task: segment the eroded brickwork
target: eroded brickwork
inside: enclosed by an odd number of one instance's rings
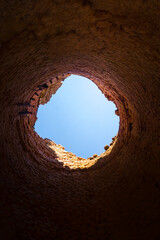
[[[0,137],[1,141],[0,162],[0,176],[1,198],[0,211],[1,215],[0,238],[8,240],[37,240],[41,239],[54,240],[82,239],[121,240],[158,240],[160,236],[160,146],[159,129],[160,109],[159,105],[160,93],[160,53],[160,3],[156,0],[140,1],[142,0],[115,0],[89,0],[25,1],[19,1],[1,0],[0,5],[0,49],[1,53],[0,64],[0,100],[1,104],[0,119]],[[89,167],[72,169],[61,161],[59,156],[63,155],[67,162],[69,158],[61,147],[53,144],[53,150],[47,145],[47,141],[40,138],[33,128],[36,118],[36,113],[41,94],[41,101],[48,101],[51,93],[46,95],[46,84],[55,79],[69,74],[78,74],[89,78],[100,88],[107,98],[116,104],[120,118],[120,126],[117,141],[98,159],[89,159],[96,163]],[[60,86],[58,81],[56,88]]]

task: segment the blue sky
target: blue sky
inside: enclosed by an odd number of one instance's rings
[[[60,144],[65,147],[65,150],[73,153],[80,157],[86,158],[90,157],[94,154],[101,154],[104,150],[104,146],[111,142],[113,137],[117,134],[119,126],[119,117],[115,115],[116,108],[113,102],[107,100],[95,84],[90,80],[81,76],[75,75],[71,75],[65,79],[63,84],[53,96],[47,104],[39,106],[38,113],[37,115],[38,119],[36,122],[35,127],[36,132],[43,138],[48,138],[52,140],[57,144]]]

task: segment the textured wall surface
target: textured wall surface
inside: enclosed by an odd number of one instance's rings
[[[159,0],[60,0],[34,0],[22,1],[0,0],[0,7],[0,108],[0,194],[0,238],[4,240],[86,240],[94,239],[101,240],[160,240],[160,104],[160,4]],[[59,163],[57,153],[48,147],[46,141],[39,137],[33,128],[40,95],[46,86],[54,79],[58,80],[71,73],[81,75],[89,78],[96,83],[108,99],[114,101],[118,109],[120,117],[120,126],[117,140],[109,154],[100,157],[93,166],[83,169],[64,167],[62,162]]]

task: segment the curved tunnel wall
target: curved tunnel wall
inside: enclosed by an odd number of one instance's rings
[[[5,239],[114,239],[147,239],[159,239],[160,206],[159,117],[159,91],[160,87],[159,80],[159,51],[159,22],[160,6],[158,1],[125,1],[73,1],[27,1],[27,3],[6,1],[1,1],[1,31],[0,35],[1,41],[0,77],[1,87],[1,112],[0,116],[1,156],[1,236]],[[31,103],[38,86],[64,74],[73,74],[82,75],[91,79],[103,92],[107,98],[115,102],[120,114],[120,127],[117,141],[110,154],[99,159],[96,164],[87,169],[70,170],[58,162],[44,142],[33,130],[28,123],[28,118],[19,115],[21,106],[17,103]]]

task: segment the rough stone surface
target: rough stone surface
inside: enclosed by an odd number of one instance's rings
[[[0,184],[1,196],[0,213],[1,217],[0,230],[0,238],[6,240],[38,240],[43,239],[54,240],[82,239],[121,240],[160,240],[160,127],[159,123],[160,117],[160,40],[160,2],[156,0],[119,0],[115,1],[111,0],[57,0],[21,1],[1,0],[0,5],[0,50],[1,54],[0,63],[0,100],[1,104],[0,119],[0,170]],[[66,159],[65,163],[69,162],[69,157],[63,148],[40,138],[33,128],[42,89],[49,81],[72,73],[87,77],[97,84],[107,98],[116,104],[120,118],[120,126],[117,139],[101,157],[90,159],[96,163],[90,167],[72,169],[63,162],[58,161],[61,157]],[[53,144],[53,149],[47,146]]]

